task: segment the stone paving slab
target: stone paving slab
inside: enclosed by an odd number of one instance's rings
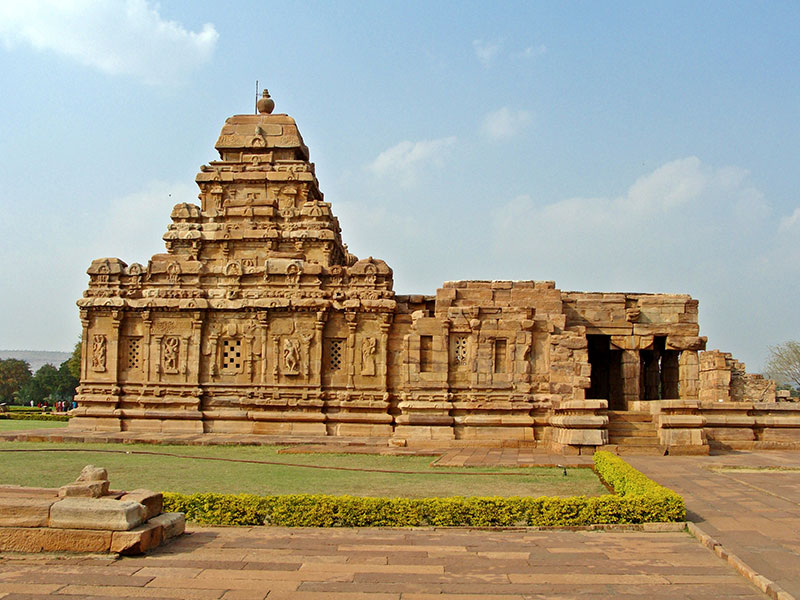
[[[187,535],[147,556],[114,559],[68,555],[0,555],[0,596],[1,600],[103,598],[129,598],[207,600],[265,599],[386,600],[485,600],[641,598],[652,600],[718,598],[761,599],[765,597],[726,563],[685,532],[639,532],[542,531],[523,528],[504,530],[453,528],[406,529],[212,528],[193,526]]]
[[[728,453],[704,457],[625,457],[632,465],[660,483],[683,495],[688,511],[687,519],[693,522],[753,571],[769,579],[793,596],[800,598],[800,453],[792,451],[749,451]],[[745,467],[749,470],[724,470],[724,467]]]

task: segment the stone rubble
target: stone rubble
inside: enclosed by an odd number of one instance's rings
[[[0,551],[25,552],[109,552],[125,554],[139,554],[156,547],[182,534],[186,525],[183,513],[162,513],[162,494],[141,489],[130,492],[108,491],[107,470],[88,465],[74,483],[55,489],[12,486],[0,486]],[[107,492],[96,495],[97,490],[104,488]]]

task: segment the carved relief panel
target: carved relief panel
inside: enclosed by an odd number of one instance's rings
[[[179,364],[181,345],[181,341],[179,337],[174,335],[163,337],[162,348],[162,367],[164,373],[174,374],[179,372]]]
[[[374,376],[376,373],[376,364],[377,342],[376,337],[366,336],[362,338],[361,347],[361,375],[368,376]]]
[[[106,372],[107,343],[107,339],[105,335],[99,334],[94,334],[92,338],[91,369],[96,372]]]

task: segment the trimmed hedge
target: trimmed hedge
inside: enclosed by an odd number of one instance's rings
[[[69,421],[69,415],[38,413],[40,412],[33,413],[19,413],[9,412],[9,413],[0,413],[0,419],[17,420],[46,421]]]
[[[616,490],[618,494],[593,497],[459,497],[437,498],[383,498],[303,494],[263,496],[207,493],[192,495],[164,492],[164,511],[185,513],[187,520],[201,524],[249,526],[267,525],[296,527],[362,527],[373,526],[396,527],[431,526],[583,526],[595,524],[632,524],[650,522],[681,521],[686,517],[683,501],[679,495],[649,479],[619,458],[606,452],[595,453],[597,473]]]

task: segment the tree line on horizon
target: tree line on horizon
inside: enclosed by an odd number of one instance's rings
[[[37,406],[46,404],[52,406],[55,402],[72,400],[80,381],[81,345],[79,341],[74,348],[71,356],[57,367],[51,364],[45,364],[32,374],[28,361],[13,358],[0,360],[0,403]]]

